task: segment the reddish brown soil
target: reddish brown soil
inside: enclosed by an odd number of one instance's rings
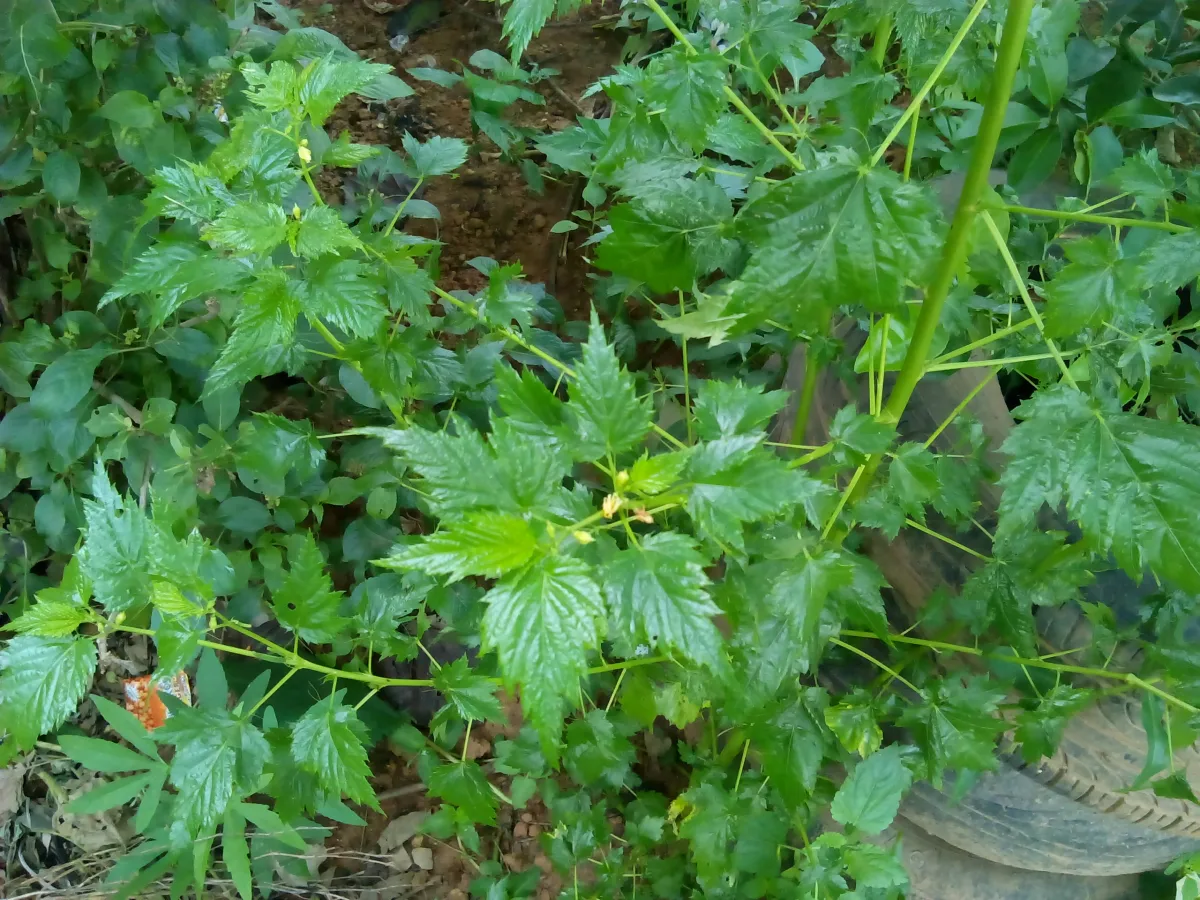
[[[550,227],[581,204],[574,179],[546,182],[543,196],[532,193],[518,168],[500,159],[497,148],[485,135],[472,133],[468,94],[462,84],[448,89],[407,76],[406,68],[434,67],[458,73],[473,52],[485,48],[507,55],[493,3],[444,1],[449,12],[435,26],[415,36],[403,52],[392,51],[387,42],[386,17],[370,10],[362,0],[340,0],[330,14],[316,18],[313,23],[333,33],[364,57],[388,64],[415,89],[415,96],[389,103],[390,120],[354,97],[342,105],[328,124],[331,136],[346,128],[356,141],[385,144],[399,150],[405,127],[421,138],[433,134],[464,139],[471,145],[470,158],[455,176],[435,179],[423,196],[441,211],[442,220],[409,220],[407,230],[443,241],[441,286],[447,289],[479,289],[485,279],[465,262],[479,256],[521,263],[528,281],[543,283],[568,311],[586,310],[591,302],[585,263],[577,248],[561,235],[550,234]],[[580,113],[570,101],[578,102],[583,91],[619,61],[623,37],[596,24],[601,11],[595,6],[574,19],[547,27],[526,52],[526,68],[531,60],[562,73],[532,87],[547,100],[543,107],[520,102],[507,109],[513,123],[542,131],[568,128]],[[328,182],[321,185],[323,192],[341,194]]]

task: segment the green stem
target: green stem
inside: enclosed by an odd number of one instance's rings
[[[811,341],[806,348],[805,359],[804,379],[798,404],[796,418],[793,423],[791,442],[795,444],[803,444],[805,440],[807,425],[815,399],[816,388],[820,375],[821,365]]]
[[[1001,207],[1004,211],[1035,217],[1081,222],[1118,227],[1141,227],[1178,233],[1185,233],[1191,231],[1189,227],[1168,222],[1153,220],[1091,214],[1089,213],[1035,208],[1011,205],[1005,205]]]
[[[261,707],[294,675],[301,669],[297,668],[290,668],[261,699],[245,714],[248,719]]]
[[[977,0],[933,71],[919,90],[911,99],[909,105],[878,148],[870,161],[872,167],[876,165],[910,119],[917,114],[925,98],[940,78],[972,26],[987,4],[988,0]],[[1025,32],[1024,26],[1019,36],[1010,39],[1008,25],[1013,19],[1010,6],[1010,15],[1006,21],[1004,35],[992,83],[994,95],[1001,72],[1001,63],[1004,58],[1004,44],[1012,40],[1018,41],[1016,58],[1013,67],[1013,75],[1020,60],[1020,51]],[[1010,76],[1004,92],[1004,106],[1000,109],[1001,123],[1006,109],[1012,81]],[[1024,18],[1027,25],[1029,14],[1028,4],[1021,3],[1017,6],[1025,8]],[[983,141],[984,130],[981,124],[976,150]],[[964,183],[963,197],[967,196]],[[990,169],[991,158],[989,154],[988,165]],[[994,154],[994,140],[991,145]]]
[[[910,133],[907,144],[903,174],[903,179],[906,183],[910,180],[911,169],[915,148],[915,144],[918,131],[919,117],[919,111],[911,117]]]
[[[985,337],[946,353],[932,360],[932,364],[940,364],[994,342],[1019,332],[1036,323],[1033,317],[998,330]]]
[[[1025,658],[1013,654],[985,651],[980,648],[898,634],[888,634],[886,641],[923,647],[931,650],[964,654],[994,661],[1043,669],[1065,674],[1074,674],[1112,681],[1119,681],[1135,688],[1145,690],[1176,706],[1193,714],[1198,713],[1200,709],[1152,683],[1132,673],[1124,673],[1097,667],[1079,666],[1052,662],[1044,658]],[[844,637],[878,640],[879,636],[871,632],[845,629],[839,633]]]
[[[649,665],[672,661],[670,657],[659,655],[661,656],[645,657],[597,666],[589,669],[588,674],[592,675]]]
[[[390,234],[401,218],[406,207],[422,184],[425,176],[419,176],[412,188],[397,209],[393,217],[386,228],[382,233],[385,236]]]
[[[893,23],[891,15],[885,15],[878,24],[873,35],[873,42],[870,52],[870,57],[881,70],[885,64],[887,51],[891,43]]]
[[[981,378],[975,386],[959,402],[955,407],[937,427],[924,444],[925,448],[929,448],[943,432],[964,410],[996,373],[992,372]]]
[[[862,649],[836,638],[831,638],[830,643],[846,650],[860,657],[874,665],[893,679],[903,684],[915,693],[920,694],[920,690],[910,681],[903,677],[895,670]]]
[[[973,220],[985,189],[1021,57],[1033,0],[1011,0],[1003,29],[1003,35],[972,156],[948,235],[943,246],[941,259],[922,303],[909,348],[880,418],[891,425],[898,422],[925,370],[937,326],[955,277],[967,255]],[[882,457],[874,454],[868,461],[866,476],[858,480],[852,499],[858,500],[869,488]],[[979,0],[956,38],[960,42],[966,30],[987,0]],[[921,94],[911,102],[908,110],[914,112]]]
[[[921,523],[910,518],[906,518],[904,524],[921,532],[980,560],[986,562],[992,562],[993,558],[977,551],[947,536],[933,530]]]

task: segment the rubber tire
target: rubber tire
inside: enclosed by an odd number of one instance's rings
[[[1083,900],[1137,900],[1141,895],[1138,876],[1084,877],[1023,870],[971,856],[930,834],[911,821],[900,818],[893,833],[900,837],[902,859],[911,881],[906,896],[911,900]]]

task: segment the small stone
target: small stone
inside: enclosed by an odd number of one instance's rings
[[[515,839],[523,839],[528,837],[529,833],[529,826],[523,822],[518,822],[513,829],[513,834]]]
[[[509,871],[520,872],[524,867],[523,865],[516,855],[510,853],[502,855],[502,860]]]
[[[447,893],[447,900],[468,900],[468,896],[466,892],[460,889],[456,888]]]
[[[418,835],[412,839],[412,847],[420,847],[424,846],[425,842],[424,836]]]
[[[521,814],[521,821],[527,824],[530,824],[534,822],[534,817],[532,813],[526,811]]]
[[[432,870],[434,864],[433,851],[429,848],[422,847],[418,848],[414,848],[411,854],[412,860],[421,870],[427,871]]]
[[[544,873],[548,873],[552,870],[553,866],[548,857],[543,854],[538,854],[534,860],[534,865],[541,869]]]
[[[536,214],[533,219],[533,227],[539,230],[544,228],[547,224],[547,220],[545,216],[541,214]]]
[[[542,827],[537,824],[529,825],[528,832],[530,838],[537,838],[542,831]]]

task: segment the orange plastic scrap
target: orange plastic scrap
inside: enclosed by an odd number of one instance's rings
[[[177,698],[184,703],[190,705],[191,701],[190,685],[186,673],[180,672],[168,678],[159,679],[157,683],[152,683],[152,677],[148,675],[125,679],[123,683],[126,709],[137,717],[148,730],[153,730],[163,725],[170,714],[159,696],[160,691]]]

